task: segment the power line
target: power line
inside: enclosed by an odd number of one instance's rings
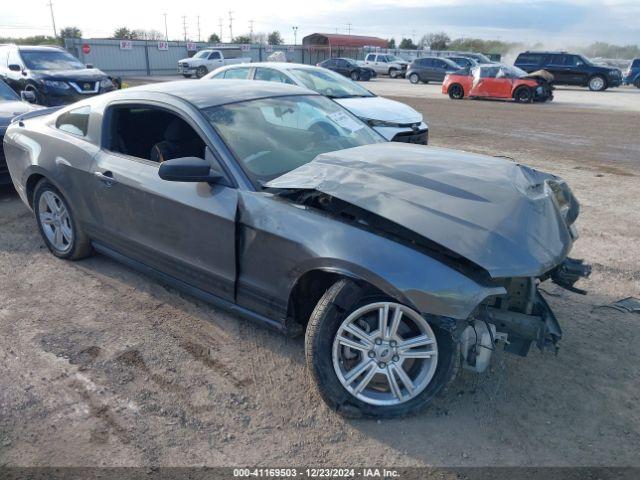
[[[351,29],[352,25],[351,23],[347,23],[347,27],[348,35],[351,35]]]
[[[200,22],[200,16],[197,16],[197,22],[198,38],[198,42],[202,41],[201,40]]]
[[[220,35],[219,39],[221,43],[223,40],[223,21],[222,17],[219,17],[219,21]]]
[[[53,8],[53,4],[51,0],[49,0],[48,6],[49,6],[51,14],[52,26],[53,24],[54,37],[58,37],[57,32],[54,15]]]
[[[294,45],[297,45],[297,36],[298,26],[293,26],[292,28],[294,36]]]
[[[186,42],[187,40],[187,31],[186,16],[182,16],[183,24],[184,41]]]
[[[233,32],[232,27],[233,29],[233,19],[232,15],[234,13],[231,11],[229,11],[229,26],[230,38],[230,42],[233,42]]]
[[[254,21],[252,18],[249,22],[250,26],[249,36],[250,40],[250,43],[253,43],[253,27]]]

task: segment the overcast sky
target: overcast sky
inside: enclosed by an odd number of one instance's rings
[[[165,0],[110,0],[94,2],[81,2],[77,0],[52,0],[57,27],[78,26],[86,37],[107,37],[119,26],[165,31],[163,13],[167,13],[168,36],[175,40],[183,37],[182,17],[186,16],[187,36],[195,41],[198,36],[196,16],[200,15],[200,31],[203,39],[213,32],[220,33],[220,19],[225,42],[229,36],[229,10],[233,11],[233,36],[248,32],[251,19],[256,32],[280,31],[287,42],[293,42],[293,26],[298,26],[298,42],[305,35],[316,32],[347,33],[350,24],[352,34],[380,36],[386,38],[412,37],[417,41],[424,33],[444,31],[454,38],[462,36],[511,41],[542,42],[550,46],[576,45],[600,41],[622,44],[640,44],[640,0],[509,0],[505,1],[465,0],[318,0],[314,1],[294,0],[191,0],[187,1]],[[51,18],[47,0],[0,0],[0,36],[23,36],[37,34],[52,34]]]

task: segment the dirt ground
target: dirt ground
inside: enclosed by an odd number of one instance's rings
[[[312,386],[304,364],[303,339],[290,339],[217,310],[101,256],[75,263],[58,260],[47,252],[30,213],[7,188],[0,195],[0,465],[24,466],[245,465],[280,466],[300,465],[571,466],[640,466],[640,316],[597,307],[627,296],[640,296],[640,116],[638,112],[561,104],[521,105],[484,101],[457,101],[437,97],[401,98],[423,112],[431,127],[431,144],[502,156],[562,175],[572,186],[584,209],[577,224],[581,235],[572,255],[594,264],[594,275],[582,284],[590,293],[583,297],[545,284],[545,295],[565,329],[559,356],[532,351],[527,359],[498,353],[489,372],[481,377],[464,371],[445,395],[421,416],[385,421],[346,420],[327,410]]]

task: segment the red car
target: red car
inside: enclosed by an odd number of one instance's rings
[[[512,99],[520,103],[541,102],[549,101],[553,99],[552,75],[545,71],[538,71],[530,74],[516,67],[497,64],[477,65],[470,69],[465,69],[446,75],[442,85],[442,93],[447,94],[453,99],[461,99],[465,97],[476,98],[489,98]]]

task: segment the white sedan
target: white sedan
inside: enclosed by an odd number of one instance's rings
[[[267,63],[239,64],[219,68],[203,77],[202,80],[217,79],[238,79],[270,81],[296,85],[308,88],[332,99],[366,122],[388,140],[410,143],[428,144],[428,127],[420,113],[406,104],[377,96],[353,81],[327,69],[302,64],[269,62]]]

